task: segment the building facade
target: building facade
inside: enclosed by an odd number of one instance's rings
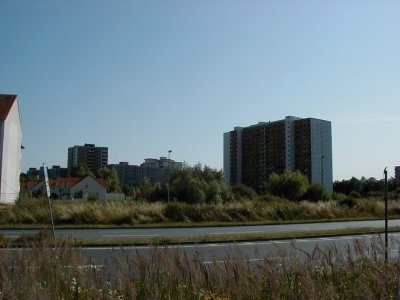
[[[147,178],[151,184],[160,183],[166,183],[172,170],[181,170],[183,165],[181,162],[177,162],[171,159],[164,157],[160,157],[160,159],[148,158],[139,166],[137,165],[131,165],[127,162],[121,162],[118,164],[111,164],[107,167],[114,168],[117,172],[119,179],[121,185],[135,186],[139,185]]]
[[[95,173],[99,168],[107,167],[108,163],[108,147],[96,147],[95,144],[86,144],[83,146],[75,146],[68,148],[68,168],[70,172],[72,171],[75,166],[82,165],[86,165],[91,172]]]
[[[70,177],[51,179],[49,181],[50,192],[53,199],[69,200],[74,199],[87,199],[91,196],[95,196],[97,199],[104,200],[106,199],[106,185],[104,180],[99,178],[96,179],[90,176],[86,176],[84,177]],[[31,181],[24,182],[24,187],[27,192],[32,196],[41,196],[46,195],[46,188],[43,180],[37,180]]]
[[[300,118],[289,116],[282,120],[270,122],[263,122],[247,127],[235,127],[232,131],[224,133],[224,172],[226,182],[231,185],[242,183],[253,188],[257,191],[261,191],[269,177],[273,172],[280,174],[287,170],[299,170],[308,178],[311,183],[318,183],[324,186],[329,191],[333,191],[332,147],[331,122],[313,118]]]
[[[400,179],[400,166],[395,166],[395,177],[396,179]]]
[[[6,203],[11,204],[15,202],[19,196],[20,184],[19,180],[21,169],[20,171],[21,161],[21,148],[22,132],[17,97],[16,95],[8,95],[0,94],[0,203]]]

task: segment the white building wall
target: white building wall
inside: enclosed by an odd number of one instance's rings
[[[71,188],[70,191],[71,196],[73,197],[76,192],[78,192],[82,191],[83,197],[83,199],[87,199],[91,194],[97,194],[100,200],[101,199],[105,199],[106,197],[106,188],[96,181],[93,177],[89,176],[87,176]]]
[[[0,203],[7,203],[11,204],[15,202],[19,196],[20,184],[19,180],[20,174],[21,152],[21,147],[22,133],[19,113],[17,101],[15,101],[14,104],[10,110],[6,120],[4,121],[2,131],[2,146],[1,169],[1,186]]]
[[[311,179],[312,183],[319,183],[323,185],[328,191],[333,191],[332,156],[331,122],[317,119],[310,119],[311,135]]]

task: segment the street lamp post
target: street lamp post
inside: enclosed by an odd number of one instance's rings
[[[170,198],[170,155],[172,151],[173,150],[169,150],[168,153],[168,175],[167,182],[168,180],[167,185],[167,202],[169,202]]]

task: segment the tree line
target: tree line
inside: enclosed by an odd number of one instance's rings
[[[148,178],[136,186],[120,185],[116,169],[104,167],[100,169],[94,174],[84,165],[77,165],[72,172],[72,176],[91,176],[104,179],[108,193],[124,193],[128,199],[143,200],[151,202],[168,200],[168,195],[170,200],[192,204],[197,203],[221,203],[247,199],[267,198],[271,196],[297,202],[305,200],[313,202],[342,199],[346,197],[354,198],[379,196],[383,195],[383,180],[363,177],[359,179],[353,177],[348,180],[334,181],[333,186],[333,193],[328,192],[322,185],[309,182],[308,178],[299,171],[286,171],[281,174],[272,173],[265,184],[264,191],[258,194],[251,188],[242,184],[229,186],[225,183],[223,171],[198,164],[194,166],[185,165],[182,170],[172,170],[170,175],[169,182],[151,184]],[[388,189],[392,196],[397,198],[400,193],[400,179],[391,178],[388,185]]]

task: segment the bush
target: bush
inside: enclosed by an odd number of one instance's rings
[[[234,197],[232,193],[225,183],[222,171],[214,170],[206,166],[204,168],[200,165],[196,165],[195,167],[185,167],[182,171],[173,171],[171,178],[171,196],[177,199],[178,201],[192,204],[201,203],[211,203],[215,204],[219,203],[232,201]]]
[[[358,203],[359,202],[355,199],[350,197],[347,197],[338,201],[341,206],[347,206],[349,208],[354,208]]]
[[[268,180],[267,185],[267,192],[273,195],[285,198],[294,201],[300,200],[306,191],[309,185],[307,177],[303,175],[300,171],[296,170],[295,172],[285,171],[281,176],[275,173],[271,174]]]
[[[93,202],[98,200],[99,198],[100,197],[96,194],[90,194],[87,199],[87,201]]]
[[[355,198],[361,198],[361,194],[358,192],[353,190],[353,192],[352,190],[349,194],[350,197]]]
[[[182,208],[184,204],[177,202],[170,202],[166,204],[163,212],[164,216],[169,219],[175,221],[184,221],[185,217],[183,210],[183,208]]]
[[[302,197],[305,200],[307,200],[311,202],[317,202],[322,200],[326,201],[329,200],[329,196],[327,192],[323,186],[319,184],[311,184],[307,189],[307,190]]]
[[[236,200],[245,199],[255,199],[257,196],[257,194],[254,189],[251,188],[243,184],[239,184],[232,186],[231,189],[233,193]]]

